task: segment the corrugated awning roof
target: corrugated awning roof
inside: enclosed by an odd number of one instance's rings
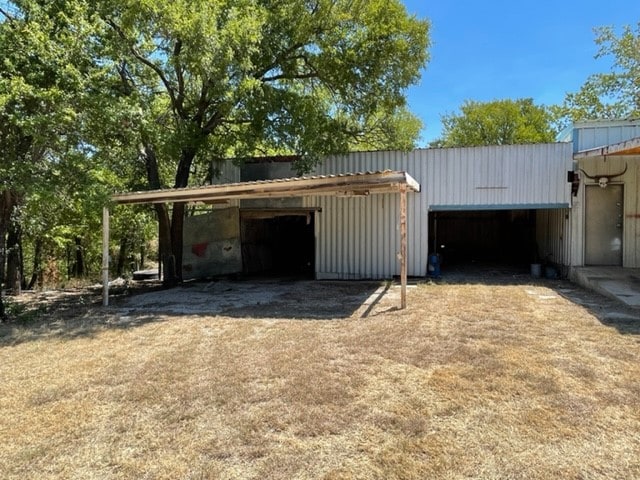
[[[577,160],[587,158],[616,155],[640,155],[640,136],[623,142],[595,148],[578,152],[574,154],[574,159]]]
[[[111,199],[118,204],[166,203],[179,202],[210,202],[234,199],[247,199],[277,197],[292,197],[326,195],[363,195],[398,192],[403,184],[410,191],[420,192],[420,184],[406,172],[387,170],[383,171],[348,173],[344,174],[301,177],[259,181],[234,183],[177,189],[168,189],[115,194]]]

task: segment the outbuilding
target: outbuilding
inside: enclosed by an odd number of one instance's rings
[[[397,275],[425,277],[430,255],[435,255],[447,265],[496,262],[525,267],[542,262],[560,275],[573,276],[575,269],[589,264],[640,268],[640,195],[637,188],[640,174],[640,123],[635,120],[578,123],[556,143],[389,151],[359,152],[325,158],[309,177],[297,178],[292,168],[295,157],[254,158],[240,167],[229,164],[221,165],[211,186],[176,191],[142,192],[114,196],[115,202],[150,201],[199,201],[208,204],[199,214],[185,219],[183,278],[196,278],[230,273],[261,274],[304,274],[317,279],[388,279]],[[384,187],[374,187],[386,171],[406,180]],[[406,188],[416,193],[409,195],[396,194]]]

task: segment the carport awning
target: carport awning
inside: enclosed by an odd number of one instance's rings
[[[577,160],[593,157],[598,157],[616,155],[636,155],[640,154],[640,136],[632,139],[622,142],[606,146],[599,147],[592,149],[581,151],[574,154],[574,159]]]
[[[234,183],[191,188],[171,189],[116,194],[111,197],[115,203],[122,204],[162,203],[177,202],[211,202],[235,199],[247,199],[277,197],[292,197],[326,195],[334,195],[355,196],[398,192],[403,185],[409,191],[420,192],[420,184],[406,172],[386,170],[386,171],[351,173],[345,174],[301,177],[259,181]]]
[[[351,173],[335,175],[314,176],[225,184],[191,188],[171,189],[115,194],[110,198],[117,204],[172,203],[203,202],[208,203],[236,199],[250,199],[276,197],[295,197],[324,195],[343,196],[361,196],[384,193],[397,193],[400,197],[400,216],[401,308],[406,308],[407,270],[407,192],[420,192],[420,184],[406,172],[386,170],[384,171]],[[105,206],[103,212],[103,305],[108,306],[109,282],[109,208]]]

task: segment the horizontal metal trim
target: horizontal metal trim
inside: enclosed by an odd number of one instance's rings
[[[308,216],[313,213],[318,213],[322,212],[322,207],[292,207],[288,208],[255,208],[251,209],[249,208],[245,209],[241,208],[239,213],[242,219],[267,219],[285,216]]]
[[[463,205],[433,205],[429,206],[429,211],[437,212],[438,211],[469,211],[492,210],[527,210],[550,209],[561,209],[570,208],[569,203],[553,203],[551,204],[505,204]]]

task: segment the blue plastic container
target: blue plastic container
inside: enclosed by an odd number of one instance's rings
[[[441,273],[440,260],[440,255],[436,253],[433,253],[428,256],[427,271],[427,276],[432,277],[440,277]]]

